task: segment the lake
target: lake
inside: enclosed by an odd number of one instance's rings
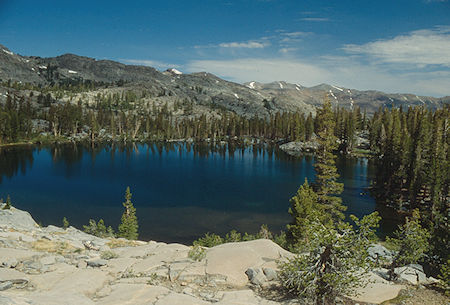
[[[52,224],[62,226],[62,217],[67,217],[71,225],[80,228],[92,218],[97,220],[103,218],[106,224],[116,228],[120,221],[126,187],[130,186],[139,222],[140,239],[173,242],[189,243],[208,232],[223,234],[233,229],[243,232],[256,233],[261,224],[267,224],[271,230],[276,233],[283,229],[290,219],[288,212],[289,201],[306,177],[311,181],[314,176],[313,161],[311,154],[293,158],[273,146],[253,146],[242,148],[229,144],[218,145],[175,143],[163,143],[121,146],[111,145],[92,147],[79,144],[54,145],[49,147],[27,146],[0,148],[0,198],[10,195],[14,206],[29,211],[38,223],[45,225]],[[377,210],[385,217],[381,225],[380,235],[391,231],[396,221],[391,212],[377,206],[373,198],[366,193],[374,169],[366,158],[339,158],[337,164],[345,188],[342,198],[348,207],[347,214],[354,214],[359,217]]]

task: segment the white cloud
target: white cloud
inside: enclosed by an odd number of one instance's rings
[[[311,32],[304,32],[299,31],[295,32],[290,32],[282,33],[283,36],[294,37],[303,37],[308,36],[312,34]]]
[[[120,61],[127,64],[138,65],[147,66],[156,68],[164,70],[164,69],[171,68],[179,68],[179,65],[153,60],[135,59],[121,59]]]
[[[381,62],[390,63],[415,65],[417,66],[438,65],[450,67],[450,27],[440,27],[433,29],[428,29],[415,31],[386,40],[380,40],[360,45],[351,44],[345,45],[343,49],[349,53],[366,55]]]
[[[279,52],[282,54],[286,54],[297,51],[298,49],[299,48],[290,47],[286,47],[288,48],[283,48],[279,49]]]
[[[402,73],[391,72],[381,67],[361,64],[357,59],[349,57],[324,57],[314,60],[289,59],[277,58],[268,58],[262,59],[246,58],[227,60],[197,60],[189,62],[185,69],[190,72],[207,71],[230,80],[241,83],[250,81],[269,82],[282,80],[307,86],[312,86],[322,83],[337,84],[345,87],[363,90],[377,90],[394,93],[412,93],[422,95],[442,96],[450,95],[450,71],[430,72]]]
[[[254,49],[263,48],[267,45],[265,44],[260,42],[254,41],[249,41],[247,42],[237,42],[223,43],[219,44],[219,47],[226,48],[245,48]]]
[[[306,21],[319,22],[324,22],[329,21],[329,18],[321,17],[304,17],[306,18],[301,18],[302,21]]]
[[[308,85],[314,85],[320,82],[325,78],[328,78],[328,71],[310,64],[299,61],[295,61],[284,59],[260,59],[246,58],[244,59],[222,60],[197,60],[189,62],[186,67],[187,71],[192,72],[207,71],[237,82],[255,81],[264,82],[270,82],[276,80],[296,81]]]

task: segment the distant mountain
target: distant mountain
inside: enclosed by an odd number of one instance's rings
[[[201,105],[218,107],[227,109],[242,115],[250,116],[257,115],[262,116],[279,111],[302,111],[306,113],[315,113],[315,106],[320,105],[326,96],[337,106],[348,108],[359,106],[370,114],[380,107],[392,107],[425,105],[432,108],[437,108],[450,101],[450,96],[439,98],[420,96],[409,94],[389,94],[377,91],[361,91],[324,84],[308,88],[298,84],[292,84],[281,81],[265,84],[254,82],[239,84],[227,81],[205,72],[188,74],[184,74],[174,68],[161,72],[151,67],[128,65],[108,60],[96,60],[92,58],[69,54],[48,58],[44,58],[32,56],[21,56],[0,45],[0,80],[4,81],[8,80],[39,85],[47,85],[51,84],[87,80],[106,83],[126,85],[132,89],[144,88],[161,100],[171,100],[175,99],[187,100]]]

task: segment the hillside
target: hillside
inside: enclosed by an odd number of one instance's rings
[[[7,81],[32,84],[40,86],[46,86],[54,84],[70,84],[89,81],[96,83],[108,84],[108,90],[114,91],[118,87],[138,92],[145,90],[153,101],[173,103],[177,101],[188,101],[196,105],[229,110],[237,114],[249,117],[256,116],[264,117],[274,112],[290,112],[299,111],[305,113],[315,113],[315,106],[320,105],[326,96],[331,99],[334,105],[348,109],[358,106],[370,114],[380,107],[404,107],[425,105],[430,108],[435,109],[450,101],[450,97],[435,98],[410,94],[390,94],[377,91],[362,91],[324,84],[309,88],[298,84],[292,84],[281,81],[265,84],[254,82],[240,84],[227,81],[211,74],[204,72],[185,74],[173,69],[161,72],[151,67],[128,65],[108,60],[101,60],[70,54],[49,58],[44,58],[32,56],[21,56],[0,45],[0,81]],[[6,99],[6,93],[10,88],[0,87],[0,103]]]

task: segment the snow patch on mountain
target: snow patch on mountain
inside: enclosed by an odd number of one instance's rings
[[[12,55],[14,55],[14,53],[10,51],[3,49],[1,50],[7,54]]]
[[[333,94],[332,90],[329,90],[330,95],[337,101],[337,97]]]
[[[79,73],[77,71],[69,70],[68,69],[68,73],[75,74]]]
[[[184,74],[180,71],[174,68],[170,68],[172,69],[169,69],[169,73],[170,72],[177,75],[181,75]]]
[[[342,92],[343,90],[344,92],[344,89],[337,87],[333,85],[330,86]]]

